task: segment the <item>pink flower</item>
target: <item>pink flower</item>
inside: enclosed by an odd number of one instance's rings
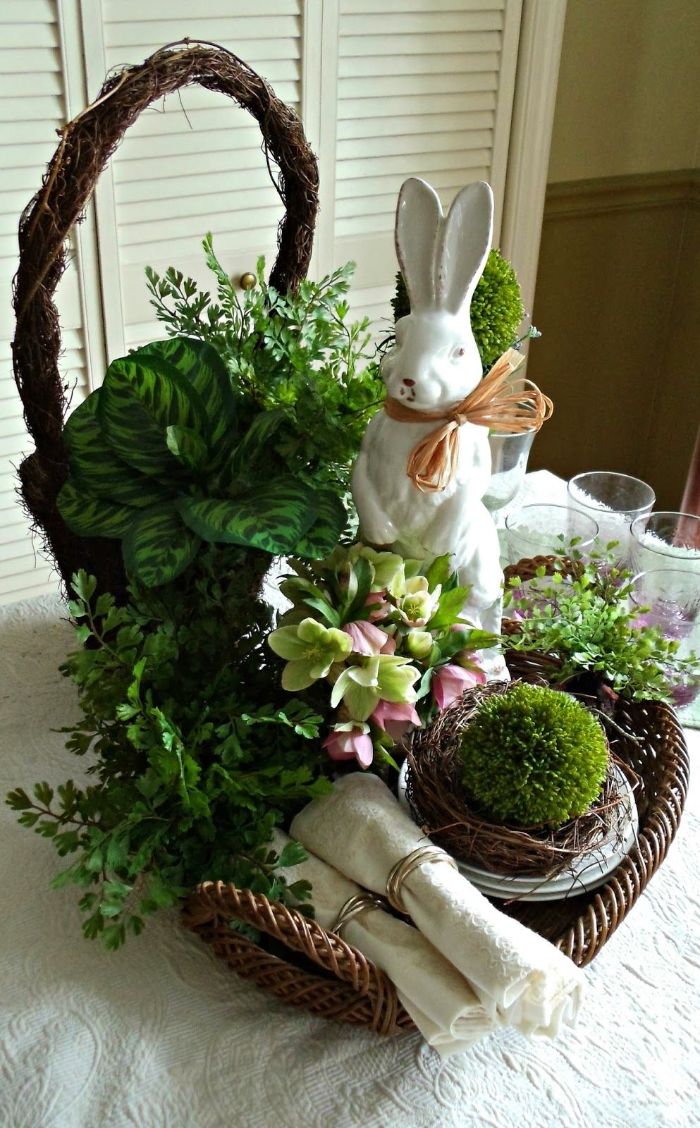
[[[365,601],[365,606],[373,608],[370,614],[370,621],[382,620],[391,610],[391,606],[385,598],[386,590],[369,593]]]
[[[370,718],[379,727],[388,733],[394,741],[399,741],[412,725],[420,727],[421,721],[414,705],[410,703],[396,703],[380,700]]]
[[[353,653],[365,655],[377,655],[381,653],[394,652],[385,649],[389,636],[382,630],[370,622],[364,621],[347,623],[342,629],[351,639]]]
[[[369,767],[373,759],[373,747],[368,725],[349,722],[335,726],[322,745],[327,751],[330,758],[334,760],[349,760],[355,758],[361,767],[365,768]]]
[[[435,671],[432,681],[432,693],[439,710],[443,710],[460,698],[466,689],[486,682],[486,676],[483,671],[472,669],[468,670],[453,664],[447,664]]]

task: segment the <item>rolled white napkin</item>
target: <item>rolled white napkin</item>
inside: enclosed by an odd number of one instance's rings
[[[371,909],[348,921],[342,931],[343,938],[383,970],[396,986],[398,997],[425,1039],[444,1057],[464,1051],[493,1029],[496,1024],[488,1015],[471,988],[457,971],[417,930],[380,909]],[[332,867],[311,854],[304,862],[280,871],[290,884],[303,878],[311,883],[316,920],[324,928],[331,929],[344,903],[363,890]],[[272,845],[279,853],[290,839],[282,830],[276,830]]]
[[[580,1006],[583,973],[547,940],[497,909],[449,864],[425,862],[412,871],[403,883],[401,894],[406,909],[419,929],[472,986],[490,1018],[506,1022],[527,1034],[553,1038],[563,1023],[573,1024]],[[367,889],[384,895],[388,873],[398,861],[429,842],[378,777],[367,773],[353,773],[338,780],[329,794],[307,805],[294,819],[290,833],[309,850]]]

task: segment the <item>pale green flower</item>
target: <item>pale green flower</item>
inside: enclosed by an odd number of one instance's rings
[[[287,661],[282,677],[282,685],[285,690],[295,692],[308,687],[317,680],[326,676],[334,664],[343,660],[351,652],[352,644],[347,634],[335,628],[327,628],[309,616],[299,624],[280,627],[271,633],[268,642],[272,650]]]
[[[350,547],[348,554],[351,561],[361,557],[367,559],[372,565],[374,569],[374,578],[371,591],[387,590],[394,597],[402,595],[404,587],[404,560],[400,555],[386,551],[377,551],[368,546],[356,544]]]
[[[367,656],[360,664],[346,667],[341,673],[334,685],[331,697],[331,707],[337,707],[343,701],[351,719],[362,722],[366,721],[381,700],[392,702],[412,703],[417,699],[414,684],[420,677],[420,671],[411,665],[409,658],[386,655]]]
[[[417,630],[410,630],[406,636],[405,641],[406,649],[413,659],[420,659],[425,658],[429,655],[433,645],[433,638],[431,633],[427,631]]]
[[[441,592],[441,585],[437,585],[431,593],[428,589],[428,580],[423,576],[417,576],[406,580],[404,595],[396,602],[403,621],[417,629],[426,625],[438,609]]]

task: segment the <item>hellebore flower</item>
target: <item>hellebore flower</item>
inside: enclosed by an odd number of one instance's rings
[[[376,655],[381,653],[390,637],[385,632],[368,621],[349,622],[342,628],[351,640],[353,653],[365,655]]]
[[[369,593],[365,601],[365,607],[371,608],[369,615],[370,621],[378,621],[386,617],[393,609],[390,603],[384,598],[386,594],[385,588],[379,591]]]
[[[331,696],[331,707],[337,707],[342,699],[351,718],[357,721],[366,721],[382,699],[386,701],[412,703],[416,700],[416,692],[413,687],[421,672],[411,665],[409,657],[399,657],[388,655],[377,655],[364,658],[361,664],[346,667],[341,673],[334,685]]]
[[[350,560],[354,560],[360,557],[367,559],[374,569],[374,577],[371,590],[375,592],[386,588],[393,597],[402,594],[404,583],[404,559],[400,555],[386,551],[377,551],[368,546],[359,543],[350,547],[348,554]]]
[[[373,759],[373,747],[368,724],[352,722],[336,724],[332,731],[322,744],[331,759],[336,760],[346,760],[355,758],[363,768],[369,767]]]
[[[268,642],[272,650],[287,661],[282,674],[282,685],[285,690],[295,692],[308,687],[317,680],[326,676],[334,664],[342,660],[350,654],[352,645],[349,635],[338,629],[325,627],[309,616],[297,625],[280,627],[269,635]]]
[[[401,617],[405,623],[414,628],[420,628],[425,626],[438,609],[441,592],[441,585],[437,585],[431,593],[428,589],[428,580],[423,576],[416,576],[406,581],[404,596],[396,601]]]
[[[406,648],[412,657],[419,660],[428,656],[433,646],[433,637],[431,633],[427,631],[415,630],[410,630],[406,636],[405,641]]]
[[[387,732],[394,741],[399,741],[412,726],[420,727],[421,721],[414,705],[410,703],[396,703],[380,700],[370,718],[378,727]]]
[[[439,710],[443,710],[460,698],[465,690],[472,687],[486,682],[486,675],[482,670],[468,669],[452,664],[447,664],[435,670],[432,681],[432,693]]]

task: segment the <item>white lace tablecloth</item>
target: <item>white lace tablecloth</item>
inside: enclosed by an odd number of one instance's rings
[[[512,1031],[499,1031],[468,1053],[444,1062],[414,1034],[387,1040],[283,1006],[232,975],[197,938],[181,929],[176,913],[164,914],[114,955],[81,938],[75,890],[48,891],[57,860],[50,844],[20,826],[7,807],[2,807],[0,867],[4,903],[0,918],[0,1125],[4,1128],[384,1128],[520,1128],[657,1128],[699,1125],[700,909],[697,870],[700,842],[698,795],[693,793],[671,855],[633,911],[587,971],[587,997],[579,1026],[554,1044],[530,1043]],[[3,789],[77,777],[81,764],[65,752],[61,735],[51,731],[77,716],[75,691],[56,671],[73,639],[56,600],[44,597],[5,608],[0,612],[0,785]],[[689,734],[700,752],[700,733]]]

